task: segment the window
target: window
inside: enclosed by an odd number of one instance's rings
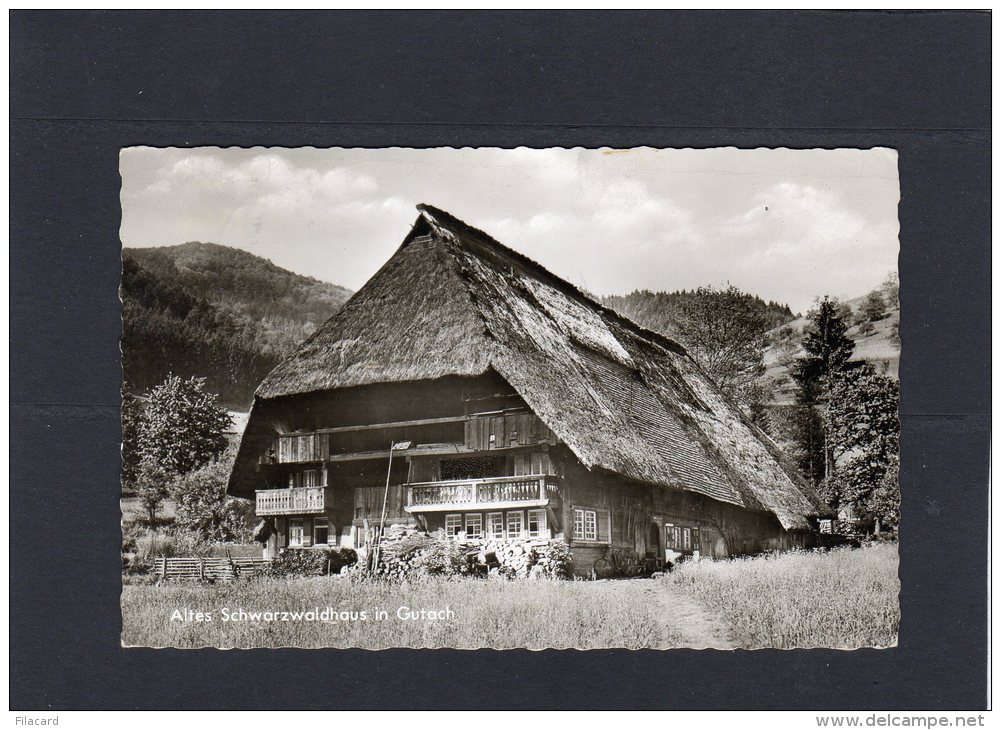
[[[505,537],[504,516],[502,512],[495,512],[487,514],[487,529],[488,537],[496,539],[502,539]]]
[[[545,509],[528,510],[528,536],[533,538],[538,537],[548,537],[547,517]]]
[[[445,520],[445,528],[446,536],[450,538],[457,538],[462,529],[462,515],[458,514],[447,514]]]
[[[700,532],[698,528],[692,528],[692,549],[701,551]]]
[[[316,517],[313,521],[313,545],[321,545],[329,543],[329,525],[326,517]]]
[[[478,538],[482,537],[482,515],[479,513],[471,513],[465,515],[465,528],[467,538]]]
[[[507,523],[507,537],[513,539],[521,537],[524,526],[524,513],[521,511],[510,511],[506,513]]]
[[[289,522],[289,529],[288,546],[293,547],[302,546],[304,542],[304,536],[303,521],[300,519],[291,519]]]
[[[682,550],[686,551],[691,550],[691,530],[688,528],[682,528]]]
[[[574,509],[574,538],[578,540],[593,541],[597,541],[598,537],[597,532],[597,515],[596,511],[587,509]]]

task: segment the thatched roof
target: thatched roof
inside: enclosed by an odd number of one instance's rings
[[[264,380],[256,392],[255,411],[275,400],[306,393],[381,383],[431,380],[447,376],[475,376],[494,370],[503,377],[588,468],[601,468],[641,482],[672,486],[746,508],[773,512],[786,529],[806,529],[809,517],[828,513],[828,507],[783,463],[776,447],[724,396],[680,345],[604,308],[566,281],[443,211],[422,204],[419,217],[398,251],[334,316]],[[234,489],[241,461],[258,455],[243,452],[256,430],[253,411],[230,488]]]

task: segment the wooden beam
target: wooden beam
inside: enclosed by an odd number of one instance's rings
[[[432,418],[372,424],[366,424],[318,429],[300,432],[280,433],[278,437],[304,435],[315,433],[324,434],[345,433],[358,431],[388,429],[452,423],[460,423],[465,421],[467,416],[459,416]]]
[[[473,453],[462,444],[444,446],[426,449],[416,448],[396,451],[394,455],[404,457],[461,454]],[[390,450],[379,450],[377,451],[355,452],[339,454],[330,454],[329,462],[343,462],[374,459],[388,459]]]

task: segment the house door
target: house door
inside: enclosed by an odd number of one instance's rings
[[[646,556],[660,558],[662,553],[660,535],[660,529],[658,524],[651,522],[648,529],[648,537],[646,545]]]

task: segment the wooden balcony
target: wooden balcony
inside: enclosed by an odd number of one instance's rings
[[[286,488],[267,490],[257,490],[256,495],[256,516],[266,516],[304,514],[315,514],[324,512],[325,506],[325,487]]]
[[[495,477],[482,479],[407,484],[407,502],[405,508],[406,512],[434,512],[459,510],[511,509],[548,506],[557,489],[557,478],[550,475],[532,475],[526,476]]]

